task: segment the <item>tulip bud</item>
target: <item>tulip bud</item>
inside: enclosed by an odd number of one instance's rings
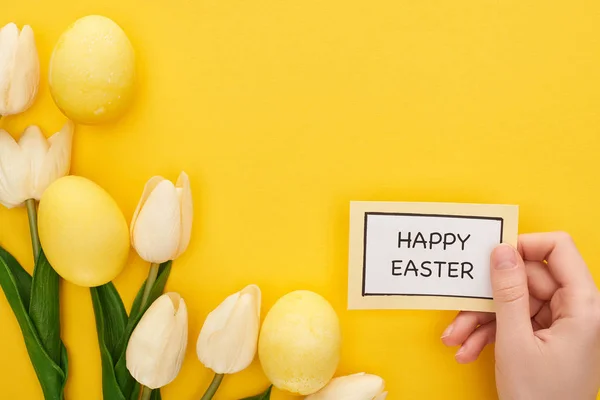
[[[176,378],[183,362],[187,345],[188,327],[188,318],[186,304],[178,293],[166,293],[153,302],[144,315],[133,332],[129,341],[126,352],[126,366],[133,377],[141,384],[151,389],[157,389],[170,383]]]
[[[151,263],[159,264],[179,257],[187,248],[190,241],[193,215],[193,208],[191,190],[188,175],[182,172],[177,181],[176,185],[160,176],[153,177],[147,182],[131,223],[130,231],[132,244],[141,258]]]
[[[347,400],[383,400],[387,397],[387,392],[383,392],[385,383],[380,377],[363,373],[356,374],[332,379],[328,385],[316,393],[308,396],[305,400],[338,400],[342,399]]]
[[[0,203],[9,209],[21,205],[25,200],[32,199],[39,200],[48,186],[56,180],[68,174],[70,169],[73,128],[72,122],[68,121],[60,131],[52,136],[47,140],[37,126],[31,126],[27,128],[17,143],[6,131],[0,129]]]
[[[241,291],[229,296],[213,311],[209,314],[198,337],[197,346],[197,354],[200,361],[206,366],[218,374],[232,374],[243,370],[251,364],[256,354],[260,322],[261,292],[257,285],[249,285]]]
[[[38,90],[40,70],[39,61],[32,28],[26,24],[20,32],[15,23],[9,23],[0,30],[0,116],[19,114],[29,108],[33,103]]]

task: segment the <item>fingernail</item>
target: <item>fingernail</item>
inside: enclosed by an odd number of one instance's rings
[[[466,350],[464,345],[462,346],[461,346],[455,355],[455,357],[458,357],[464,353],[465,351]]]
[[[452,332],[454,328],[454,325],[452,324],[445,329],[441,337],[443,339],[451,335]]]
[[[494,268],[500,270],[509,269],[515,267],[517,264],[517,259],[515,250],[511,246],[507,244],[501,244],[495,248],[492,254],[491,260]]]

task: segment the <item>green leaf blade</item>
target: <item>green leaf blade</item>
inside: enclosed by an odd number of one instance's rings
[[[128,317],[124,306],[120,296],[116,288],[112,282],[106,284],[92,289],[91,291],[96,293],[100,301],[103,320],[103,339],[113,359],[115,361],[120,354],[120,343],[125,332]]]
[[[69,369],[68,364],[68,356],[66,347],[62,343],[61,348],[61,362],[60,367],[61,369],[64,373],[65,378],[62,384],[61,391],[61,399],[64,399],[64,390],[66,386]]]
[[[59,277],[49,263],[43,251],[40,251],[33,275],[29,307],[29,315],[37,331],[41,341],[48,354],[56,364],[61,364],[61,352],[62,344],[60,332]]]
[[[28,311],[29,308],[29,300],[31,295],[32,277],[19,263],[10,253],[1,247],[0,248],[0,258],[5,260],[15,281],[17,291],[20,295],[24,306]]]
[[[0,253],[0,285],[8,302],[12,309],[22,332],[26,348],[35,371],[46,400],[63,400],[64,396],[63,392],[66,381],[66,349],[60,352],[59,360],[64,369],[55,362],[46,351],[26,307],[31,293],[31,283],[26,283],[28,274],[11,254],[2,249]]]
[[[111,283],[98,287],[90,288],[91,297],[96,321],[96,326],[101,356],[102,372],[102,380],[103,398],[109,400],[127,400],[122,391],[118,383],[115,375],[113,358],[109,346],[114,347],[115,337],[116,332],[121,328],[121,334],[125,324],[126,316],[114,317],[107,317],[111,310],[115,311],[115,308],[105,307],[107,303],[114,300],[111,294],[111,289],[105,286],[110,285],[116,291]],[[117,322],[115,327],[108,326],[108,324],[115,321],[121,321],[121,323]],[[109,331],[113,332],[107,333]]]

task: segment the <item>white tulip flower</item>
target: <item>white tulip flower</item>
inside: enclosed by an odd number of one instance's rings
[[[347,400],[384,400],[387,396],[387,392],[384,392],[385,382],[379,376],[361,373],[351,375],[332,379],[327,386],[316,393],[308,396],[305,400],[338,400],[342,399]]]
[[[150,389],[155,389],[165,386],[174,380],[180,371],[184,358],[187,345],[188,333],[188,316],[186,304],[179,294],[171,292],[161,295],[147,310],[131,335],[126,352],[126,366],[133,377],[140,383]]]
[[[186,250],[190,241],[193,215],[192,195],[188,175],[182,172],[177,181],[176,185],[162,177],[156,176],[150,179],[145,186],[142,196],[133,217],[130,229],[132,245],[141,258],[151,263],[157,264],[176,259]]]
[[[68,174],[70,169],[73,132],[74,126],[69,120],[59,132],[46,139],[39,127],[35,126],[28,127],[17,142],[5,131],[0,128],[0,203],[9,208],[20,206],[27,200],[32,199],[39,200],[48,186],[56,180]]]
[[[29,108],[33,103],[37,94],[40,74],[39,60],[34,38],[33,30],[26,24],[20,32],[15,23],[9,23],[0,30],[0,116],[14,115],[22,112]]]
[[[251,364],[256,354],[260,323],[261,292],[258,286],[250,285],[240,291],[229,296],[214,310],[208,316],[199,335],[197,343],[197,354],[200,361],[206,366],[218,374],[232,374],[243,370]]]

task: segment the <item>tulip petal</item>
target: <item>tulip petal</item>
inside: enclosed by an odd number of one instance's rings
[[[20,147],[24,157],[28,164],[29,174],[29,178],[26,183],[27,187],[27,198],[34,198],[35,184],[37,173],[41,170],[44,159],[48,151],[48,142],[39,127],[34,125],[26,128],[20,138],[18,143]]]
[[[184,172],[181,172],[176,184],[176,188],[178,195],[180,204],[181,216],[181,228],[179,244],[177,251],[173,259],[178,258],[188,247],[191,237],[193,214],[193,205],[191,189],[188,175]]]
[[[12,76],[12,71],[14,67],[19,40],[19,28],[13,23],[9,23],[0,30],[0,111],[0,115],[9,115],[8,103]]]
[[[133,226],[132,244],[142,259],[152,263],[162,263],[172,259],[178,249],[181,222],[179,201],[175,186],[169,180],[162,180],[150,193],[142,207]]]
[[[198,357],[203,364],[217,373],[234,374],[246,368],[252,363],[256,353],[260,322],[260,314],[261,292],[257,285],[250,285],[243,290],[230,296],[213,311],[208,316],[200,333],[197,344],[197,351]]]
[[[24,156],[20,147],[6,131],[0,129],[0,203],[9,209],[20,205],[28,199],[27,184],[30,178],[29,167],[27,160]]]
[[[373,400],[385,400],[387,397],[388,392],[384,392],[374,398]]]
[[[242,295],[249,294],[251,294],[255,299],[255,307],[256,317],[260,320],[261,309],[262,299],[262,294],[260,288],[256,285],[250,285],[248,286],[241,291]]]
[[[170,380],[164,384],[166,384],[174,380],[180,370],[184,360],[187,347],[188,335],[188,314],[186,304],[178,294],[176,299],[172,293],[168,293],[175,307],[175,328],[171,335],[171,339],[164,351],[163,356],[163,376],[171,376]]]
[[[33,31],[30,26],[25,25],[21,31],[12,69],[12,75],[8,95],[8,100],[7,104],[8,108],[8,115],[21,113],[30,107],[34,102],[38,89],[40,73],[40,66]]]
[[[148,309],[133,332],[129,341],[126,352],[126,366],[134,378],[143,385],[153,389],[162,387],[173,381],[181,369],[187,345],[188,317],[186,304],[178,293],[168,293],[159,297]]]
[[[379,376],[361,373],[352,375],[340,377],[332,379],[328,385],[315,394],[309,396],[304,400],[336,400],[340,399],[349,400],[383,400],[387,394],[382,393],[384,389],[385,383]]]
[[[200,335],[203,339],[207,339],[214,333],[224,329],[231,314],[235,306],[241,295],[241,292],[236,292],[225,299],[217,308],[210,312],[206,319]]]
[[[41,167],[32,169],[34,178],[33,185],[33,197],[38,201],[49,185],[59,178],[67,175],[70,171],[72,143],[73,135],[74,125],[71,121],[67,121],[61,130],[48,139],[49,148],[43,159]]]
[[[162,176],[155,176],[150,178],[145,185],[143,192],[132,218],[130,226],[130,233],[132,244],[133,242],[133,234],[137,219],[141,210],[145,204],[149,196],[159,183],[165,180]]]

